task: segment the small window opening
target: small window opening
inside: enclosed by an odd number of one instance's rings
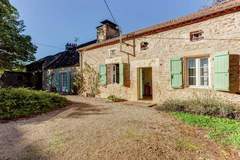
[[[141,50],[147,50],[149,47],[149,43],[147,42],[141,42],[140,46]]]
[[[109,52],[109,57],[111,58],[116,56],[117,52],[117,50],[115,49],[110,49]]]
[[[201,30],[193,32],[190,33],[190,39],[192,42],[197,41],[204,39],[203,33],[205,33]]]

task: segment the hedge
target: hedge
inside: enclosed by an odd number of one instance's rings
[[[8,88],[6,89],[0,89],[0,119],[5,120],[13,119],[18,118],[25,117],[42,113],[45,113],[58,108],[64,107],[67,103],[67,99],[57,94],[45,92],[46,91],[40,91],[32,90],[24,88]]]

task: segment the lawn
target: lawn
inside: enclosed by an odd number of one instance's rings
[[[238,121],[225,118],[219,118],[208,116],[200,115],[196,115],[188,113],[178,112],[173,112],[172,115],[178,119],[188,124],[193,126],[205,128],[209,130],[208,137],[211,139],[215,140],[215,141],[224,145],[229,145],[234,146],[239,149],[240,147],[240,122]]]

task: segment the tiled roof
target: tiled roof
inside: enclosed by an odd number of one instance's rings
[[[68,50],[70,51],[65,51],[58,53],[57,54],[48,56],[41,59],[30,64],[26,66],[28,72],[33,72],[37,71],[41,72],[43,68],[45,69],[49,69],[62,68],[67,67],[78,66],[79,64],[79,53],[75,50]]]
[[[70,67],[79,66],[79,53],[75,50],[68,50],[70,51],[65,51],[61,53],[60,52],[60,56],[51,62],[46,66],[46,68],[51,69],[62,68],[66,67]]]
[[[146,28],[142,29],[123,35],[122,34],[122,39],[125,40],[132,39],[133,37],[137,38],[142,36],[149,35],[169,30],[199,22],[207,20],[211,18],[219,17],[220,16],[231,13],[235,12],[240,11],[240,0],[230,0],[223,3],[207,8],[201,10],[195,13],[172,20],[159,24]],[[120,42],[119,37],[118,37],[99,43],[97,43],[89,45],[82,47],[78,47],[79,50],[88,50],[98,48],[104,46],[115,44]]]

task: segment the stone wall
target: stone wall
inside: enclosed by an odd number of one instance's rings
[[[50,87],[52,86],[50,86],[48,81],[52,74],[59,72],[71,72],[72,75],[79,70],[80,70],[80,67],[67,67],[63,68],[53,69],[45,70],[43,73],[43,89],[46,90],[50,91]]]
[[[214,75],[213,70],[213,58],[216,53],[228,50],[231,55],[240,55],[240,41],[236,40],[240,35],[240,12],[230,14],[226,15],[183,27],[136,39],[136,52],[134,53],[132,47],[124,45],[122,50],[136,56],[133,56],[120,52],[120,44],[116,44],[90,50],[83,52],[83,62],[86,62],[94,67],[98,71],[99,64],[120,63],[130,63],[130,87],[122,87],[118,85],[110,85],[101,88],[101,95],[99,96],[105,97],[111,94],[113,94],[129,100],[138,100],[137,69],[140,67],[152,67],[153,81],[153,102],[161,102],[170,97],[188,97],[193,95],[192,91],[199,92],[199,90],[207,92],[213,90],[213,84],[212,84]],[[210,87],[207,89],[192,89],[188,88],[180,89],[172,89],[170,82],[170,59],[177,56],[184,57],[209,56],[211,68],[210,73]],[[201,29],[204,33],[204,40],[193,42],[190,41],[190,32],[196,31]],[[118,52],[117,56],[113,58],[108,58],[108,51],[112,48],[117,48]],[[228,99],[233,99],[238,101],[239,96],[222,92],[217,92],[221,95],[227,95]],[[149,48],[146,50],[140,51],[140,43],[144,41],[149,42]],[[130,40],[125,43],[133,44],[133,40]]]

